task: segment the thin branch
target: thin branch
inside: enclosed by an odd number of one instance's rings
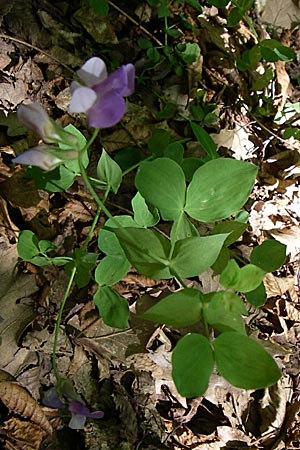
[[[112,2],[110,1],[108,1],[109,5],[111,6],[119,12],[130,21],[135,25],[139,27],[141,31],[149,37],[157,44],[160,46],[163,46],[163,43],[159,40],[145,28],[141,25],[134,19],[130,16],[124,11]]]

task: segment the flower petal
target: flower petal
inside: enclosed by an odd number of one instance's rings
[[[61,409],[65,408],[65,405],[61,400],[55,388],[53,387],[48,390],[43,394],[43,398],[42,401],[44,405],[49,407],[57,409]]]
[[[80,401],[76,400],[72,400],[72,401],[69,406],[69,411],[73,414],[83,415],[85,416],[90,412],[86,405]]]
[[[76,113],[87,112],[94,104],[97,99],[97,95],[94,90],[88,87],[80,86],[82,87],[79,87],[73,92],[70,103],[69,110],[70,113]]]
[[[124,97],[132,94],[134,90],[134,85],[135,69],[132,64],[128,64],[122,66],[118,69],[110,74],[103,82],[93,87],[95,91],[98,95],[103,95],[109,91],[114,91]]]
[[[43,140],[47,135],[55,133],[55,129],[54,125],[51,121],[46,112],[39,103],[32,103],[27,105],[20,105],[17,112],[17,116],[19,121],[27,127],[39,135]]]
[[[98,128],[107,128],[116,125],[122,118],[125,113],[126,107],[125,101],[122,96],[117,93],[113,91],[109,91],[103,96],[99,96],[96,102],[92,108],[88,112],[88,122],[91,127]]]
[[[89,418],[98,419],[103,418],[104,414],[104,412],[99,410],[100,411],[89,412],[88,414],[84,415]]]
[[[107,78],[107,71],[106,66],[103,60],[97,57],[92,57],[83,64],[83,65],[77,72],[78,75],[85,84],[89,87],[100,83]]]
[[[135,68],[133,64],[128,64],[123,66],[127,76],[127,81],[126,85],[121,93],[121,95],[125,96],[129,96],[130,95],[134,92],[135,84]]]
[[[15,158],[11,161],[18,164],[30,165],[37,166],[43,170],[48,171],[52,170],[64,162],[54,154],[48,151],[53,149],[49,146],[42,146],[35,147],[28,150],[20,154]]]
[[[103,411],[98,411],[90,412],[90,411],[85,404],[80,401],[76,400],[73,400],[70,404],[68,410],[73,414],[97,419],[98,418],[102,418],[104,415]]]
[[[72,415],[72,417],[69,423],[69,427],[72,429],[83,429],[86,421],[86,417],[83,415]]]

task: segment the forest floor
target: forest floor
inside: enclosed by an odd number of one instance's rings
[[[299,343],[300,338],[299,269],[300,251],[300,146],[296,130],[300,112],[300,10],[295,2],[268,2],[264,12],[253,8],[247,13],[260,39],[275,38],[295,51],[296,59],[291,62],[277,61],[266,64],[275,75],[260,89],[252,89],[258,72],[237,71],[235,63],[238,56],[255,44],[255,36],[248,22],[242,19],[236,27],[227,28],[225,8],[216,9],[207,2],[200,1],[201,11],[192,6],[199,2],[108,1],[109,10],[107,16],[100,16],[84,1],[0,1],[0,196],[0,341],[0,437],[3,448],[13,450],[70,450],[251,449],[279,450],[300,448]],[[26,168],[11,162],[16,153],[38,144],[38,138],[19,124],[16,113],[19,104],[30,101],[39,102],[52,118],[62,125],[74,124],[88,139],[92,134],[82,115],[68,113],[71,80],[82,64],[93,55],[104,58],[111,72],[122,64],[133,63],[136,69],[136,90],[127,100],[127,112],[120,124],[104,131],[92,147],[90,173],[94,172],[102,145],[111,156],[118,155],[123,148],[133,148],[133,161],[146,147],[154,129],[167,130],[172,140],[186,140],[189,156],[204,155],[189,126],[190,103],[197,102],[200,123],[214,139],[221,155],[251,162],[260,168],[257,182],[246,206],[250,225],[233,249],[241,258],[248,258],[252,248],[268,237],[287,245],[287,258],[280,270],[266,276],[264,282],[268,299],[262,308],[250,308],[247,323],[251,335],[260,340],[277,361],[283,374],[279,382],[267,389],[248,391],[232,387],[217,374],[212,376],[208,390],[202,398],[185,399],[178,394],[171,378],[170,357],[174,342],[172,329],[131,321],[125,330],[114,329],[104,324],[93,301],[95,282],[80,289],[74,286],[64,311],[57,349],[57,363],[60,372],[72,380],[76,390],[90,408],[104,411],[104,419],[88,420],[83,430],[74,430],[68,427],[68,417],[62,417],[60,411],[43,406],[43,392],[55,384],[51,363],[55,322],[69,277],[61,266],[38,267],[18,260],[17,243],[20,230],[29,229],[41,239],[53,240],[60,255],[69,253],[84,241],[96,211],[96,205],[80,179],[63,191],[49,192],[26,176]],[[131,270],[114,288],[127,300],[133,310],[140,297],[174,287],[171,280],[155,282]],[[128,213],[134,192],[132,176],[128,175],[117,194],[108,196],[108,204],[116,214]],[[211,270],[192,280],[208,293],[217,283]],[[201,50],[193,62],[180,49],[185,43],[197,43]],[[296,108],[288,120],[274,121],[276,114],[284,114],[288,102]],[[283,134],[288,126],[293,128],[294,137],[288,138]],[[91,250],[96,247],[97,238],[90,241]],[[167,11],[158,11],[164,4]]]

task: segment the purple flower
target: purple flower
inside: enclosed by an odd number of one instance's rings
[[[69,427],[73,429],[82,429],[84,426],[87,417],[88,418],[99,419],[103,417],[104,415],[103,411],[98,411],[90,412],[88,408],[80,401],[76,400],[73,400],[70,404],[68,408],[71,413],[72,413],[72,417],[69,423]]]
[[[90,412],[86,405],[81,401],[79,396],[75,392],[73,387],[69,380],[61,380],[60,385],[56,388],[51,388],[44,393],[43,400],[43,404],[46,406],[57,409],[61,409],[68,408],[72,415],[71,419],[69,423],[69,427],[73,429],[83,429],[87,418],[100,419],[105,415],[102,411],[98,411]],[[66,402],[61,400],[60,396],[57,389],[60,389],[61,395],[65,395],[69,400]]]
[[[29,129],[33,131],[40,136],[43,141],[48,144],[53,144],[62,143],[67,144],[71,146],[76,146],[77,142],[76,136],[66,131],[52,120],[49,117],[46,112],[40,104],[36,103],[32,103],[27,105],[20,105],[17,112],[17,116],[19,121]]]
[[[48,116],[42,106],[36,103],[26,105],[21,105],[18,109],[17,115],[20,122],[40,136],[47,145],[41,145],[30,149],[18,155],[12,162],[17,163],[36,166],[46,171],[52,170],[68,160],[73,160],[78,158],[79,144],[76,136],[66,131],[52,120]],[[63,144],[68,148],[65,150],[59,149],[59,144]]]
[[[78,151],[67,150],[63,151],[53,146],[45,145],[40,145],[32,148],[23,152],[13,159],[12,158],[12,162],[19,164],[30,165],[36,166],[42,169],[42,170],[49,171],[54,169],[65,162],[66,160],[70,160],[77,159],[78,155]]]
[[[134,84],[135,70],[132,64],[123,65],[108,76],[106,66],[103,60],[97,57],[92,57],[79,69],[77,73],[79,77],[83,82],[85,86],[75,81],[71,83],[71,99],[69,112],[74,113],[86,112],[89,125],[95,128],[107,128],[113,126],[119,122],[125,113],[126,107],[124,97],[131,95],[134,91]]]

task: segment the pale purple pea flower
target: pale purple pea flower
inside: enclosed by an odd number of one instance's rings
[[[70,150],[61,150],[53,146],[45,145],[39,145],[41,146],[34,147],[21,153],[16,157],[12,159],[12,162],[19,164],[30,165],[38,167],[45,171],[49,171],[54,169],[64,163],[68,160],[73,160],[78,158],[78,152]]]
[[[18,155],[12,162],[27,165],[37,166],[43,170],[49,171],[54,169],[68,160],[73,160],[78,158],[78,142],[76,136],[66,131],[52,120],[48,116],[42,106],[36,103],[26,105],[22,105],[18,108],[17,115],[20,122],[40,136],[46,144],[54,144],[52,145],[41,145],[30,149]],[[63,150],[59,148],[58,144],[65,144],[69,149]]]
[[[79,77],[83,82],[85,86],[75,81],[71,83],[71,100],[69,110],[72,113],[78,113],[85,112],[90,126],[96,128],[107,128],[115,125],[121,120],[125,113],[126,109],[126,104],[124,98],[130,95],[134,92],[134,85],[135,69],[132,63],[123,65],[108,76],[106,66],[103,60],[97,57],[92,57],[79,69],[77,73]]]
[[[36,103],[30,103],[32,104],[23,105],[23,104],[18,107],[17,116],[18,120],[29,129],[33,131],[40,136],[43,141],[48,144],[52,144],[63,143],[75,146],[77,143],[77,138],[73,134],[69,133],[51,119],[49,117],[46,112],[40,104]]]
[[[73,429],[81,429],[85,426],[86,418],[98,419],[103,418],[104,414],[102,411],[98,411],[90,412],[88,408],[80,401],[76,400],[73,400],[70,404],[68,408],[71,413],[72,413],[72,417],[69,423],[69,427]]]
[[[77,398],[72,400],[69,404],[62,401],[58,394],[56,388],[51,388],[46,392],[44,393],[43,400],[43,404],[46,406],[57,409],[63,409],[68,408],[72,415],[71,419],[69,423],[69,427],[73,429],[83,429],[87,418],[98,419],[103,418],[104,414],[103,411],[97,411],[91,412],[87,407],[82,401],[77,399],[79,398],[75,392],[70,395]]]

